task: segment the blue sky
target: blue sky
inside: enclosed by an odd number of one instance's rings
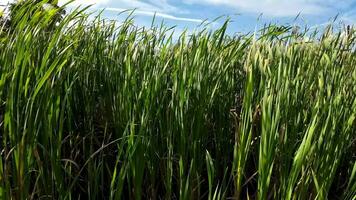
[[[220,16],[230,16],[233,22],[229,25],[229,32],[233,33],[238,32],[249,32],[259,28],[264,24],[269,22],[283,24],[290,24],[307,25],[310,27],[321,27],[329,22],[333,18],[338,14],[338,20],[348,24],[356,24],[356,0],[77,0],[72,6],[81,4],[86,5],[93,4],[92,10],[106,9],[103,14],[106,17],[111,19],[122,20],[124,16],[117,16],[120,12],[126,9],[136,9],[135,18],[136,23],[141,26],[147,26],[151,24],[152,16],[156,13],[157,22],[163,21],[168,25],[177,25],[177,31],[185,29],[192,30],[204,20],[212,20]],[[225,18],[224,17],[211,26],[218,28]],[[0,4],[4,4],[10,0],[0,0]],[[295,22],[295,17],[300,13],[300,17]],[[62,4],[66,0],[61,0]]]

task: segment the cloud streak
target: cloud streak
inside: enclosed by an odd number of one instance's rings
[[[159,12],[151,11],[140,10],[136,10],[135,9],[134,14],[138,15],[149,16],[154,16],[167,19],[178,21],[183,21],[197,23],[201,23],[205,20],[193,18],[179,17],[172,15]],[[108,7],[110,8],[105,8],[105,10],[110,11],[119,12],[123,12],[128,10],[126,9],[120,8],[116,8]]]
[[[165,13],[167,12],[178,13],[184,12],[182,10],[175,7],[169,4],[167,0],[155,0],[157,1],[150,0],[146,2],[141,1],[137,0],[121,0],[114,2],[107,0],[76,0],[70,4],[70,7],[75,7],[81,5],[93,5],[94,8],[98,8],[99,6],[108,11],[121,12],[130,9],[138,9],[133,13],[137,15],[148,16],[154,16],[166,19],[177,21],[182,21],[196,23],[201,23],[205,20],[200,19],[183,17],[178,17],[174,15]],[[14,0],[0,0],[0,4],[7,5],[5,4],[14,2]],[[107,7],[108,4],[120,4],[120,8],[112,7]],[[59,5],[62,5],[68,2],[68,0],[59,0]]]

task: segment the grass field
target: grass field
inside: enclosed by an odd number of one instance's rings
[[[308,199],[335,199],[354,200],[356,195],[356,32],[352,28],[345,31],[328,27],[321,32],[294,31],[293,27],[270,25],[253,34],[231,36],[225,33],[229,25],[228,21],[217,30],[202,29],[192,34],[182,33],[178,39],[174,39],[170,28],[163,25],[143,28],[136,27],[131,16],[123,23],[113,22],[85,14],[85,9],[73,10],[58,20],[59,7],[44,11],[41,3],[26,3],[12,14],[11,24],[0,23],[0,199],[210,199],[278,199],[285,200]]]

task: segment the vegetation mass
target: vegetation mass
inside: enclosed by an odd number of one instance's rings
[[[77,8],[64,15],[64,9],[46,1],[23,1],[12,7],[9,17],[0,19],[0,199],[216,199],[281,199],[285,200],[304,199],[356,199],[356,72],[355,31],[352,27],[344,31],[330,26],[321,32],[299,31],[288,26],[269,25],[254,34],[227,35],[228,20],[216,31],[203,26],[192,34],[184,32],[175,40],[171,26],[136,27],[131,15],[122,23],[105,20],[100,17],[87,14],[86,9]]]

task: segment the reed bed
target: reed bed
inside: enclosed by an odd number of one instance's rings
[[[0,21],[0,199],[210,199],[281,199],[285,200],[304,199],[336,199],[355,200],[356,192],[356,81],[355,31],[351,28],[344,31],[329,26],[322,32],[295,31],[290,27],[269,25],[254,34],[227,35],[228,20],[217,31],[203,28],[191,34],[184,32],[175,40],[171,28],[163,25],[142,28],[134,25],[134,18],[130,16],[121,24],[87,14],[86,9],[77,8],[59,18],[58,14],[63,8],[54,7],[44,10],[45,1],[35,2],[27,1],[11,13],[11,22]]]

